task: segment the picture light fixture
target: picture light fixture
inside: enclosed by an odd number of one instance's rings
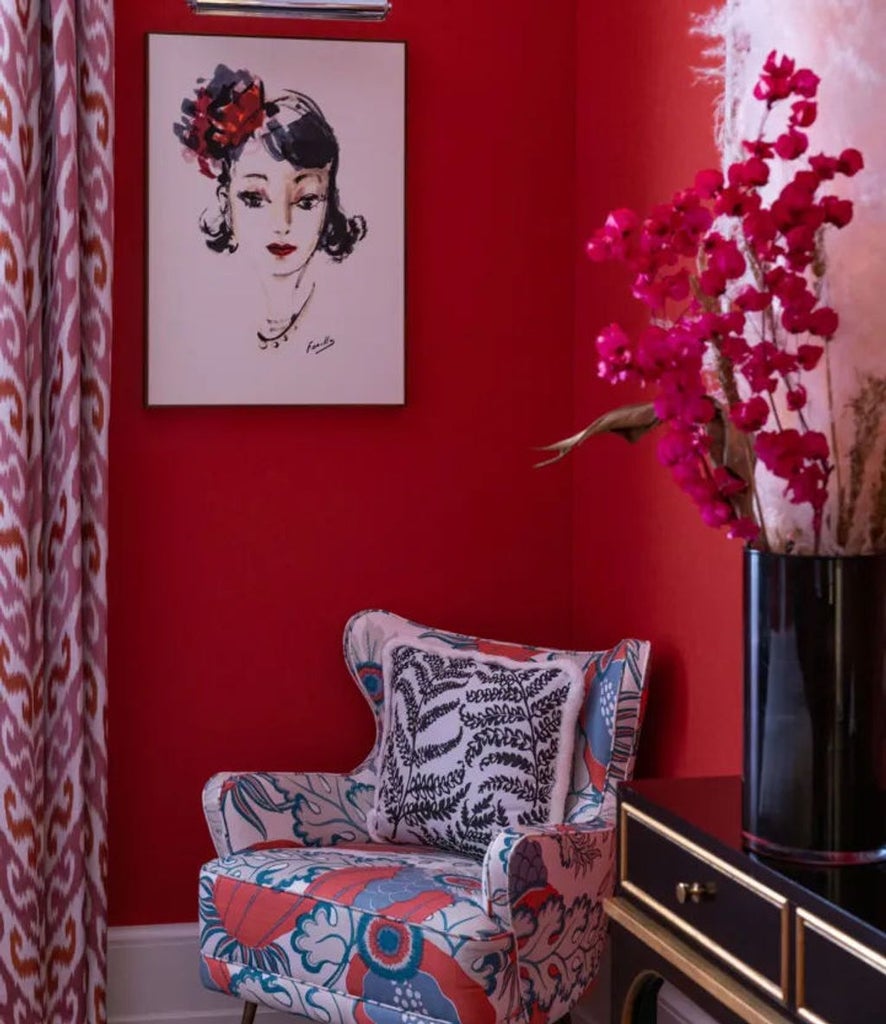
[[[231,15],[251,15],[269,17],[280,17],[357,20],[383,20],[391,9],[390,0],[186,0],[189,6],[196,14]]]

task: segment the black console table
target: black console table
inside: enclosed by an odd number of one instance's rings
[[[646,780],[624,785],[619,792],[619,863],[616,896],[605,904],[612,926],[613,983],[611,1024],[653,1024],[656,1019],[656,997],[663,980],[668,980],[722,1024],[886,1024],[886,864],[809,870],[746,854],[741,843],[741,780],[737,778]]]

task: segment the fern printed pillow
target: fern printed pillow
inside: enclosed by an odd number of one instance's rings
[[[375,805],[370,817],[370,832],[377,841],[416,843],[482,857],[496,832],[511,825],[537,825],[562,821],[570,780],[575,729],[584,694],[583,680],[575,664],[562,660],[530,664],[499,657],[487,658],[430,645],[392,640],[381,654],[386,696],[381,768]]]

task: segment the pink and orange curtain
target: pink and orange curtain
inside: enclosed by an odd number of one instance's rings
[[[0,1019],[18,1024],[97,1024],[105,1019],[106,913],[106,657],[107,455],[111,337],[113,0],[0,0]]]

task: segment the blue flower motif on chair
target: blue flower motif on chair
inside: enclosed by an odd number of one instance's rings
[[[312,911],[302,914],[299,918],[291,939],[292,950],[299,956],[302,967],[308,972],[317,976],[317,983],[327,987],[335,981],[346,968],[351,956],[354,943],[354,927],[351,915],[329,903],[318,903]]]

